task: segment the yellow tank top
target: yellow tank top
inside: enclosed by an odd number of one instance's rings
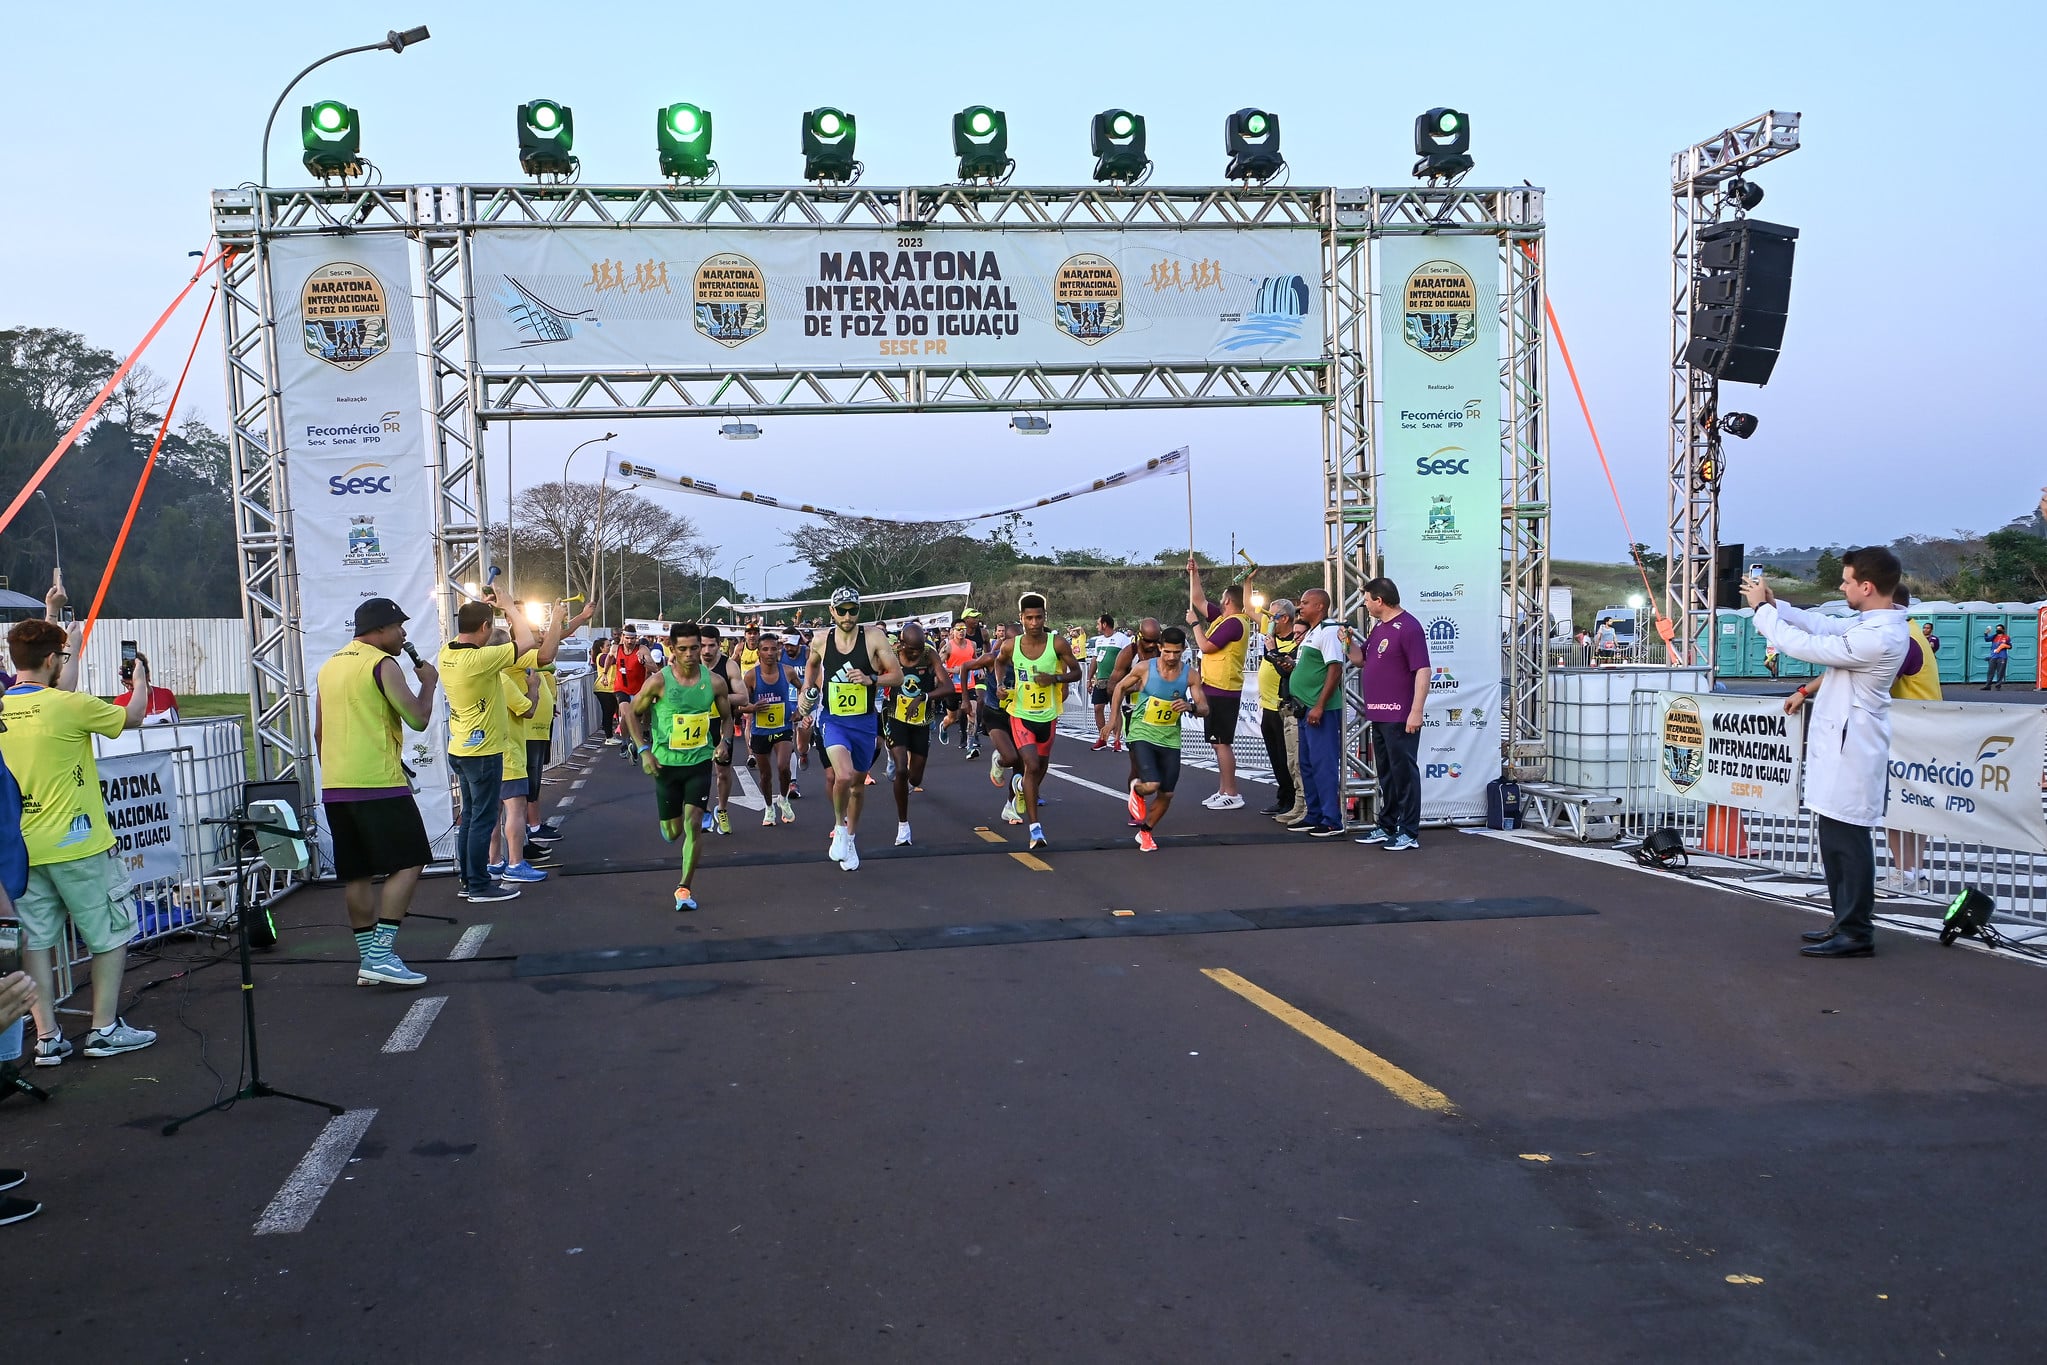
[[[321,724],[321,785],[323,789],[409,789],[409,783],[400,764],[401,716],[375,680],[375,668],[391,656],[361,641],[352,641],[321,666],[316,681]]]
[[[1260,700],[1262,710],[1276,711],[1280,709],[1281,675],[1272,661],[1272,654],[1268,654],[1261,662],[1259,673]],[[1273,653],[1282,656],[1291,655],[1297,647],[1298,642],[1291,638],[1275,641]]]
[[[1889,691],[1894,698],[1922,700],[1942,700],[1942,693],[1939,678],[1939,666],[1923,623],[1908,620],[1908,629],[1912,638],[1920,646],[1921,664],[1916,672],[1909,674],[1901,671]]]
[[[1244,667],[1248,644],[1249,622],[1240,614],[1223,614],[1206,627],[1210,636],[1226,622],[1236,620],[1240,626],[1239,639],[1214,653],[1204,653],[1201,657],[1201,678],[1203,686],[1234,693],[1242,691]]]

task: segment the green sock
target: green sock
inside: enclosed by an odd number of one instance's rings
[[[353,934],[361,958],[367,960],[377,954],[377,929],[374,925],[371,929],[354,929]]]

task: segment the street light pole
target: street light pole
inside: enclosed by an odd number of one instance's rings
[[[268,173],[268,157],[274,120],[285,99],[303,78],[319,67],[340,57],[366,51],[385,50],[400,53],[408,46],[423,42],[431,36],[426,26],[422,25],[403,31],[389,31],[384,41],[346,48],[319,59],[300,71],[279,95],[266,121],[261,158],[261,186],[267,188],[270,183]]]
[[[50,519],[53,541],[53,555],[55,574],[53,581],[61,580],[61,547],[57,520],[54,515],[53,507],[44,490],[38,488],[35,495],[42,500]]]
[[[581,443],[572,449],[564,462],[561,485],[562,489],[560,510],[564,558],[564,600],[572,595],[569,542],[569,527],[567,522],[568,486],[568,473],[570,464],[577,453],[592,444],[615,439],[617,432],[606,432],[601,436]],[[597,584],[593,582],[591,600],[601,606],[602,600]]]
[[[734,593],[740,593],[739,582],[739,570],[748,561],[755,556],[748,554],[736,561],[730,579]],[[739,621],[735,603],[730,610],[735,624]]]

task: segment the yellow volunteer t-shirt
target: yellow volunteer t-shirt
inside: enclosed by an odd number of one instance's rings
[[[503,750],[502,779],[508,781],[524,778],[528,773],[524,732],[527,718],[536,711],[536,703],[527,696],[523,668],[500,673],[502,708],[507,738]]]
[[[525,739],[546,741],[550,739],[558,695],[555,673],[551,666],[540,670],[540,691],[538,701],[532,714],[525,722]]]
[[[105,852],[115,842],[109,826],[90,735],[113,737],[123,732],[127,713],[101,698],[27,683],[7,692],[0,710],[7,729],[0,736],[0,751],[23,793],[22,829],[31,865],[65,863]]]
[[[515,664],[514,644],[475,646],[452,642],[442,647],[438,663],[449,712],[448,753],[457,759],[501,754],[506,750],[507,726],[500,675]],[[530,665],[537,657],[531,650],[516,659],[520,667]]]

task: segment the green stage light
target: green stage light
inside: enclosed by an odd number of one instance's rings
[[[1470,118],[1462,112],[1437,106],[1416,117],[1414,142],[1417,161],[1412,173],[1419,178],[1434,180],[1452,180],[1469,172],[1475,164],[1469,153],[1470,139]]]
[[[302,125],[303,162],[308,172],[324,180],[334,176],[348,177],[361,174],[359,115],[355,109],[337,101],[323,101],[302,107]]]
[[[517,106],[519,160],[523,172],[536,176],[569,176],[577,170],[579,163],[572,153],[574,139],[572,109],[555,101],[539,99]]]
[[[953,116],[953,147],[959,162],[959,177],[963,180],[1004,178],[1014,166],[1007,154],[1007,129],[1006,114],[986,106],[970,106]]]
[[[1097,182],[1114,181],[1131,182],[1143,178],[1151,164],[1146,154],[1146,131],[1143,117],[1121,109],[1110,109],[1094,116],[1091,126],[1091,148],[1097,159],[1093,174]]]
[[[831,107],[821,107],[807,112],[802,117],[802,150],[804,158],[804,179],[811,181],[852,181],[858,177],[860,166],[855,159],[857,124],[856,116]]]
[[[1286,165],[1280,149],[1280,129],[1278,116],[1268,111],[1246,108],[1227,116],[1225,124],[1226,179],[1264,182],[1278,174]]]
[[[707,111],[690,103],[677,103],[657,112],[657,143],[661,173],[665,176],[694,180],[706,179],[717,168],[710,156],[713,132],[712,115]]]

